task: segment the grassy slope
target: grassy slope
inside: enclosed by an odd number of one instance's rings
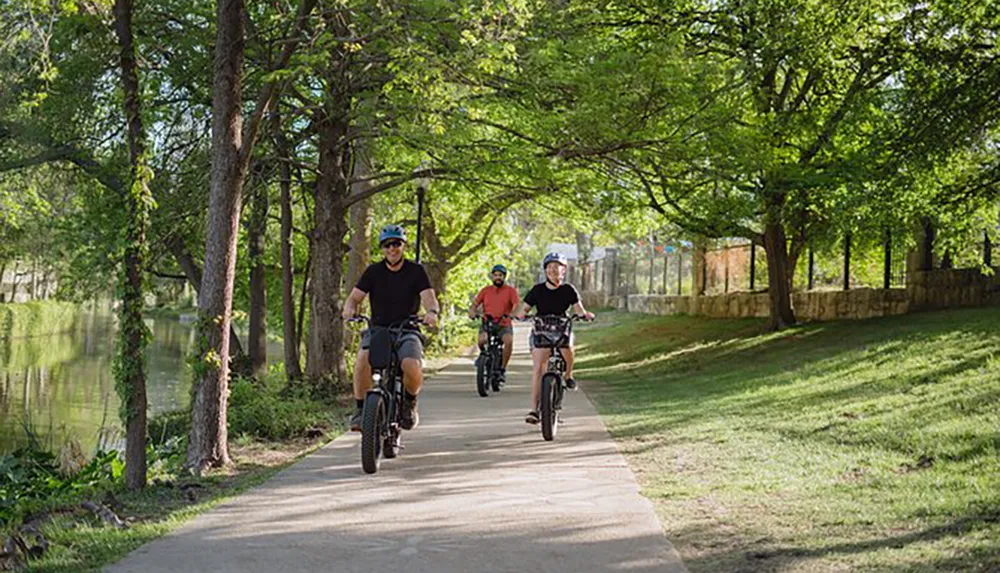
[[[645,494],[654,501],[666,530],[693,571],[1000,571],[1000,308],[941,312],[867,321],[813,324],[778,333],[763,333],[761,322],[606,313],[598,324],[579,329],[578,375],[637,474]]]

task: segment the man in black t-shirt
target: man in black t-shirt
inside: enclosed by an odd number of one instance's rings
[[[591,321],[595,316],[586,310],[575,287],[564,282],[567,263],[566,257],[560,253],[549,253],[542,261],[547,281],[535,285],[524,298],[522,307],[516,316],[521,319],[533,307],[537,308],[537,315],[557,315],[564,316],[569,309],[573,307],[575,313]],[[526,415],[525,421],[534,425],[539,422],[538,406],[540,395],[540,382],[546,368],[549,355],[549,349],[534,347],[534,335],[530,337],[533,364],[531,400],[533,409]],[[574,355],[572,335],[560,351],[566,363],[566,384],[569,389],[576,389],[576,383],[573,377],[573,365]]]
[[[355,317],[359,306],[367,295],[371,298],[372,327],[382,327],[399,324],[418,312],[421,302],[426,310],[423,322],[431,327],[436,326],[439,313],[439,305],[424,266],[404,259],[406,240],[404,229],[396,225],[388,225],[380,231],[379,242],[385,259],[367,267],[345,302],[342,314],[345,320]],[[403,428],[409,430],[418,426],[417,396],[423,383],[422,366],[422,342],[417,332],[404,332],[399,339],[398,353],[401,363],[405,393],[401,422]],[[365,395],[372,385],[372,374],[368,351],[370,344],[370,329],[363,332],[361,344],[354,366],[353,383],[357,409],[350,422],[351,430],[360,432],[361,416]]]

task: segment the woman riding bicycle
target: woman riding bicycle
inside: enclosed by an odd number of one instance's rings
[[[572,307],[575,313],[592,321],[594,314],[586,310],[576,288],[565,282],[567,259],[562,253],[552,252],[543,257],[543,267],[546,278],[545,282],[536,284],[523,299],[523,305],[515,317],[522,319],[532,307],[537,308],[537,316],[550,315],[565,316],[567,311]],[[550,353],[549,349],[535,347],[534,342],[535,337],[533,331],[530,339],[533,366],[531,400],[532,408],[526,416],[525,422],[536,425],[539,421],[538,405],[540,394],[540,380],[545,371]],[[566,386],[571,389],[576,389],[576,383],[573,377],[573,366],[574,352],[572,335],[559,350],[566,363]]]

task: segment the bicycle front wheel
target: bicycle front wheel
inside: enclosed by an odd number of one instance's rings
[[[489,366],[490,359],[487,353],[482,353],[477,363],[477,391],[481,397],[489,397],[491,388],[490,385],[491,368]]]
[[[372,474],[378,471],[382,452],[383,436],[383,430],[386,423],[385,418],[383,398],[379,392],[370,392],[365,399],[362,417],[362,432],[361,449],[362,467],[365,473]]]
[[[547,441],[551,441],[556,437],[558,422],[558,413],[557,406],[560,381],[557,375],[550,373],[545,373],[541,380],[540,414],[542,431],[543,438]]]

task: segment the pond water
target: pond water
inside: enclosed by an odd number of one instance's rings
[[[119,443],[122,435],[122,426],[118,413],[120,402],[114,388],[112,366],[116,331],[113,316],[103,313],[83,314],[75,331],[43,337],[15,339],[0,355],[0,452],[9,452],[27,443],[29,431],[38,437],[42,447],[55,451],[71,436],[79,440],[85,452],[92,453],[100,446]],[[187,407],[190,399],[191,370],[186,361],[194,345],[196,335],[193,325],[174,318],[155,318],[146,321],[152,333],[152,339],[147,351],[147,393],[150,416]],[[276,358],[281,348],[269,343],[268,353]]]

